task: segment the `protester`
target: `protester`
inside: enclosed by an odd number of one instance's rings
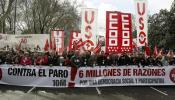
[[[81,66],[85,66],[86,67],[92,65],[90,61],[91,56],[91,52],[89,51],[85,51],[87,52],[84,52],[81,56],[80,62],[81,60]]]
[[[88,66],[88,64],[89,56],[88,58],[86,52],[85,52],[83,53],[82,54],[80,60],[81,65],[84,66]]]
[[[97,56],[97,65],[100,66],[105,66],[106,58],[104,51],[100,51],[102,52],[98,55]]]
[[[119,66],[129,65],[130,63],[130,59],[126,52],[124,52],[119,58],[119,64],[118,62]]]
[[[137,55],[136,54],[132,54],[130,58],[130,65],[139,65],[139,59]],[[149,59],[149,58],[148,57],[148,59]]]
[[[20,61],[20,64],[23,65],[31,65],[32,63],[31,59],[28,52],[25,52],[24,57],[23,55]]]
[[[20,55],[18,55],[17,53],[13,55],[15,56],[12,57],[12,64],[19,64],[20,63],[20,59],[21,59]]]
[[[155,65],[155,60],[153,56],[153,55],[147,58],[147,65],[150,66],[155,66],[156,64]]]
[[[71,63],[72,61],[71,67],[75,67],[79,68],[81,64],[80,59],[79,51],[75,51],[74,55],[71,57]]]
[[[76,50],[64,51],[61,55],[56,52],[57,51],[45,52],[46,53],[38,51],[31,52],[31,50],[27,48],[22,49],[24,50],[15,51],[12,49],[11,49],[8,51],[0,51],[0,64],[7,64],[26,65],[31,65],[50,66],[59,66],[78,67],[86,67],[105,66],[114,66],[112,67],[119,66],[136,66],[140,67],[151,66],[151,67],[158,66],[162,66],[175,65],[175,56],[173,51],[165,52],[165,50],[163,50],[157,55],[152,55],[145,57],[143,53],[139,53],[139,54],[134,53],[129,54],[125,52],[122,54],[108,53],[104,53],[106,52],[102,51],[99,53],[87,51],[84,51],[80,53],[80,51]]]
[[[51,66],[58,66],[59,64],[59,58],[58,60],[59,56],[55,54],[57,53],[53,51],[53,53],[52,51],[49,55],[48,53],[48,64]]]

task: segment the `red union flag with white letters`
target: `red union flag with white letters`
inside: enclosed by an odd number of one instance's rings
[[[70,35],[70,39],[69,48],[71,51],[73,48],[74,43],[78,43],[82,38],[81,37],[81,33],[77,31],[72,31]]]
[[[56,49],[55,50],[59,53],[62,53],[64,50],[64,30],[53,30],[52,33],[51,39],[52,43],[52,47]]]
[[[128,52],[132,52],[132,29],[131,14],[118,12],[116,11],[107,11],[106,14],[106,52],[109,53],[119,53]]]
[[[148,43],[148,32],[147,34],[148,30],[148,27],[147,22],[148,24],[147,19],[148,19],[147,16],[148,11],[147,10],[147,0],[135,0],[136,14],[136,20],[135,24],[136,22],[137,32],[137,46],[141,47],[142,46],[146,46],[144,45]]]
[[[81,29],[82,39],[84,43],[83,49],[85,50],[89,50],[92,51],[96,46],[96,42],[97,26],[97,9],[83,8],[82,9],[82,22]]]

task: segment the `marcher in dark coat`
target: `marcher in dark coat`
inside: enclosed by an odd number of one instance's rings
[[[84,67],[88,66],[88,59],[90,59],[86,56],[86,52],[82,53],[82,55],[80,57],[80,62],[82,67]]]
[[[128,65],[129,65],[130,61],[130,59],[128,55],[127,55],[125,51],[119,58],[119,66]]]
[[[139,61],[138,67],[145,67],[147,64],[146,59],[144,55],[145,54],[139,54],[138,58],[140,59],[138,59]]]
[[[98,66],[105,66],[106,58],[104,51],[100,51],[102,52],[97,56],[97,62]]]
[[[138,55],[137,57],[134,53],[132,56],[131,54],[130,61],[130,65],[138,65],[139,64],[139,60]]]
[[[114,66],[118,66],[118,59],[119,59],[118,55],[113,53],[114,54],[110,54],[109,57],[110,57],[110,61],[109,65]]]
[[[147,65],[150,66],[154,66],[155,64],[155,58],[154,60],[153,56],[151,56],[147,58]]]
[[[80,59],[79,51],[75,51],[74,55],[71,57],[71,67],[75,67],[79,68],[81,64]]]

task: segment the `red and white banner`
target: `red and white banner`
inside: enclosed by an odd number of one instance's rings
[[[119,53],[128,52],[132,52],[132,29],[131,14],[118,12],[117,11],[113,12],[115,11],[107,11],[106,14],[106,52],[109,53]]]
[[[147,23],[148,17],[148,4],[147,0],[135,0],[136,14],[136,21],[135,21],[137,29],[137,45],[138,47],[145,46],[145,44],[148,44],[148,21]]]
[[[47,40],[50,41],[50,35],[48,34],[30,34],[16,35],[4,34],[0,34],[0,48],[3,48],[8,45],[11,48],[16,48],[17,46],[21,47],[19,49],[27,48],[31,48],[31,50],[32,50],[38,46],[41,50],[42,51],[44,51],[45,45],[45,44]]]
[[[62,53],[64,50],[64,30],[55,30],[53,31],[52,32],[51,38],[52,44],[52,48],[56,48],[55,49],[58,53]]]
[[[94,87],[115,86],[156,86],[165,85],[163,86],[170,85],[175,85],[175,66],[157,67],[151,67],[139,68],[135,66],[130,66],[112,67],[108,66],[104,67],[105,66],[97,67],[99,66],[93,67],[86,67],[76,68],[57,66],[52,67],[52,68],[48,66],[23,66],[5,65],[1,65],[0,68],[0,84],[13,85],[20,86],[24,86],[45,87],[61,88],[72,87]]]
[[[83,8],[82,11],[82,22],[81,29],[82,39],[84,43],[83,49],[85,50],[89,50],[92,51],[96,46],[96,42],[97,38],[96,40],[97,30],[97,9]]]
[[[72,50],[74,45],[74,43],[78,43],[78,40],[79,42],[82,38],[81,37],[81,33],[77,31],[72,31],[70,34],[70,39],[69,46],[69,50]]]

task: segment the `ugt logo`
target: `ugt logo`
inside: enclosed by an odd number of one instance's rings
[[[2,71],[0,67],[0,81],[2,78]]]

